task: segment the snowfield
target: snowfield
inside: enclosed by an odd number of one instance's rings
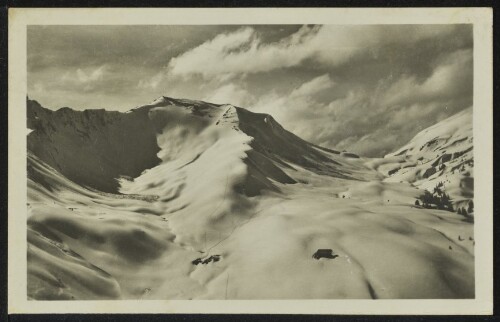
[[[370,159],[313,145],[287,131],[269,115],[255,113],[239,107],[163,97],[125,113],[98,110],[79,112],[66,108],[51,112],[34,101],[28,101],[28,297],[34,300],[130,299],[315,299],[474,298],[474,221],[455,212],[415,206],[415,201],[428,189],[443,181],[455,207],[468,206],[473,198],[472,109],[468,109],[423,131],[399,151],[380,159]],[[312,258],[315,253],[328,255]]]

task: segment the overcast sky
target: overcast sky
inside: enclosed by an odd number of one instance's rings
[[[328,147],[351,151],[366,156],[381,156],[403,145],[420,130],[472,105],[472,25],[339,25],[317,26],[272,25],[268,26],[29,26],[28,31],[28,95],[46,107],[54,109],[66,106],[76,109],[103,108],[124,111],[149,102],[162,95],[180,98],[200,99],[218,103],[228,103],[271,114],[286,128],[307,140]]]

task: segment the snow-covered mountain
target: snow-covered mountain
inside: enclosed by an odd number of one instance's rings
[[[125,113],[96,110],[75,111],[68,108],[62,108],[56,111],[44,109],[35,101],[28,101],[28,128],[32,131],[28,138],[28,149],[40,159],[76,183],[105,192],[117,192],[119,187],[117,178],[121,176],[134,178],[140,175],[142,171],[158,165],[163,161],[191,158],[192,154],[199,156],[213,143],[231,137],[239,137],[239,153],[245,154],[241,159],[248,167],[249,172],[245,188],[248,195],[256,194],[264,187],[275,190],[269,179],[284,183],[295,183],[280,168],[295,164],[315,172],[340,177],[350,177],[349,171],[343,171],[336,159],[344,159],[330,156],[340,153],[326,150],[304,141],[281,127],[270,115],[253,113],[241,108],[230,105],[218,105],[202,102],[161,97],[150,104],[136,108]],[[228,130],[242,132],[238,135],[228,135]]]
[[[269,115],[254,113],[241,107],[165,97],[123,113],[100,110],[75,111],[65,107],[56,111],[47,110],[34,101],[28,101],[28,296],[33,299],[180,299],[395,298],[469,298],[474,296],[474,255],[473,224],[454,212],[413,206],[426,182],[436,178],[414,175],[415,180],[394,180],[399,170],[388,173],[396,157],[410,164],[412,158],[435,161],[430,145],[421,152],[418,138],[396,156],[374,160],[317,146],[301,139],[285,129]],[[443,143],[439,146],[448,146],[444,154],[454,153],[459,143]]]
[[[402,148],[380,160],[375,160],[370,164],[388,176],[386,182],[409,182],[420,188],[432,191],[435,186],[442,182],[444,186],[444,190],[451,196],[454,209],[460,208],[469,209],[474,196],[474,167],[472,121],[472,108],[468,108],[420,132]]]

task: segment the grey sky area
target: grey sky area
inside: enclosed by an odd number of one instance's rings
[[[271,114],[285,127],[306,140],[328,147],[355,152],[365,156],[381,156],[403,145],[420,130],[472,105],[473,59],[472,27],[468,25],[331,25],[317,26],[273,25],[269,26],[29,26],[28,31],[28,95],[46,107],[54,109],[66,106],[76,109],[103,108],[123,111],[149,102],[161,95],[182,98],[207,100],[216,103],[228,103]]]

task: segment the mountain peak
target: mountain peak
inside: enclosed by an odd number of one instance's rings
[[[172,104],[169,97],[165,96],[160,96],[151,102],[150,105],[165,104]]]

